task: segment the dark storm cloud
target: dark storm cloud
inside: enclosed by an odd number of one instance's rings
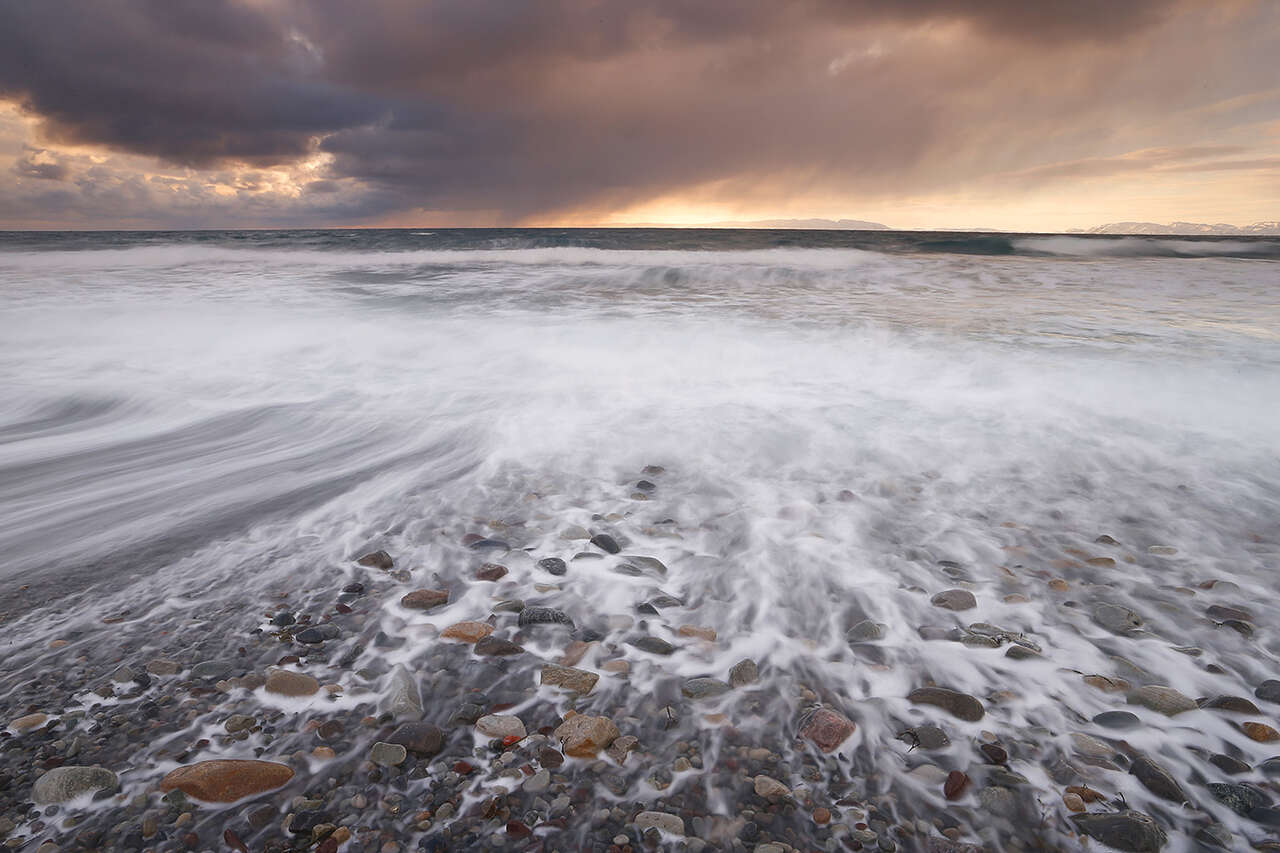
[[[333,155],[330,173],[306,185],[307,196],[329,196],[345,178],[369,185],[359,214],[371,217],[410,209],[490,210],[509,220],[557,211],[627,205],[709,181],[735,181],[747,195],[782,180],[801,188],[831,181],[876,192],[896,181],[935,181],[945,168],[984,169],[978,149],[1025,162],[1031,155],[987,127],[1002,112],[1031,126],[1094,96],[1111,61],[1176,12],[1177,0],[914,0],[753,0],[720,4],[697,0],[544,0],[363,0],[94,0],[0,0],[0,93],[37,117],[50,143],[93,145],[199,168],[286,165],[317,152]],[[905,41],[874,61],[859,60],[860,40],[888,31]],[[1063,76],[1044,69],[1043,55],[1073,63],[1052,105],[1037,100],[1038,91]],[[929,27],[957,27],[968,40],[963,47],[931,40]],[[1075,67],[1074,50],[1087,52],[1096,69]],[[1022,63],[1032,72],[1012,79],[1008,70]],[[1163,85],[1139,80],[1140,95]]]

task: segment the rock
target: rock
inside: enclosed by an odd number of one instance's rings
[[[523,627],[538,625],[565,625],[572,629],[574,625],[573,620],[561,610],[548,607],[526,607],[520,611],[518,619],[518,626]]]
[[[1098,605],[1093,609],[1092,616],[1094,622],[1108,631],[1120,635],[1127,635],[1139,629],[1143,624],[1142,618],[1131,609],[1117,605],[1104,603]]]
[[[933,606],[953,611],[963,611],[976,608],[976,599],[971,592],[961,589],[949,589],[935,595],[930,599]]]
[[[210,681],[223,679],[231,675],[235,668],[232,663],[224,661],[205,661],[195,665],[192,669],[190,675],[192,679],[206,680]]]
[[[409,722],[398,726],[387,739],[387,743],[403,746],[409,752],[420,758],[430,758],[440,753],[444,746],[444,733],[439,727],[427,722]]]
[[[945,731],[936,725],[925,724],[904,731],[897,735],[897,739],[906,743],[910,746],[928,751],[949,747],[951,742]]]
[[[1201,827],[1193,837],[1197,841],[1206,846],[1229,850],[1233,849],[1234,837],[1228,829],[1220,824],[1215,823]]]
[[[800,735],[812,742],[824,753],[832,753],[856,730],[855,724],[834,709],[823,707],[816,710],[805,720],[800,729]]]
[[[63,803],[81,796],[102,791],[113,791],[119,786],[116,774],[105,768],[98,766],[62,766],[49,770],[41,775],[34,784],[32,791],[32,800],[39,805],[47,805]]]
[[[1087,807],[1079,795],[1072,793],[1065,793],[1062,798],[1065,807],[1070,811],[1074,813],[1078,813],[1085,812]]]
[[[476,551],[487,550],[498,550],[507,551],[511,550],[508,543],[504,541],[490,538],[475,538],[466,543],[469,548]]]
[[[327,623],[306,628],[294,635],[294,641],[304,644],[319,644],[338,637],[341,632],[338,626]]]
[[[223,725],[225,730],[229,733],[235,733],[252,729],[256,723],[255,719],[251,716],[240,714],[233,714],[227,718]]]
[[[758,682],[759,676],[757,664],[752,659],[744,659],[733,666],[729,672],[729,682],[732,687],[741,687]]]
[[[1080,831],[1108,846],[1130,853],[1158,853],[1168,841],[1167,835],[1151,817],[1143,813],[1130,810],[1108,814],[1101,813],[1072,815],[1070,819]]]
[[[1269,797],[1261,791],[1251,786],[1229,783],[1209,783],[1207,787],[1212,796],[1240,815],[1248,815],[1250,811],[1256,808],[1270,805],[1271,801]]]
[[[560,687],[584,695],[589,694],[597,684],[599,678],[597,674],[576,668],[551,664],[547,664],[541,669],[540,684]]]
[[[1267,701],[1275,703],[1280,703],[1280,680],[1272,679],[1268,679],[1255,689],[1255,697]]]
[[[643,651],[659,655],[670,655],[675,651],[675,647],[670,643],[660,638],[651,636],[646,636],[629,643],[634,647]]]
[[[562,576],[567,574],[567,565],[563,559],[556,557],[548,557],[542,559],[537,562],[537,567],[553,575]]]
[[[394,566],[394,562],[391,556],[384,550],[380,550],[364,555],[357,560],[357,564],[365,567],[386,570],[391,570]]]
[[[948,774],[943,789],[945,800],[952,801],[959,799],[970,784],[970,779],[966,774],[958,770],[953,770]]]
[[[778,780],[765,775],[757,775],[754,779],[754,790],[757,795],[765,799],[780,799],[791,796],[790,789]]]
[[[319,691],[320,687],[319,682],[308,674],[281,669],[271,671],[263,688],[266,692],[289,697],[304,697],[313,695]]]
[[[523,790],[528,793],[538,793],[544,791],[549,787],[551,779],[551,775],[549,770],[545,768],[538,771],[532,776],[527,778],[522,785]]]
[[[1268,743],[1280,741],[1280,732],[1271,726],[1260,722],[1246,722],[1241,724],[1241,730],[1251,739],[1258,742]]]
[[[1187,801],[1187,796],[1174,777],[1166,768],[1146,756],[1140,756],[1133,761],[1130,767],[1130,773],[1145,787],[1157,796],[1175,803],[1181,803]]]
[[[487,636],[476,642],[474,646],[474,651],[477,655],[492,656],[508,656],[521,654],[525,651],[520,645],[508,640],[491,636]]]
[[[615,724],[608,717],[596,717],[576,714],[566,718],[552,735],[559,740],[566,754],[575,757],[594,757],[600,750],[605,749],[620,735]]]
[[[1090,686],[1105,692],[1114,692],[1127,691],[1132,685],[1123,679],[1109,677],[1098,674],[1090,674],[1082,677],[1083,681]]]
[[[1206,610],[1206,615],[1216,620],[1223,621],[1228,621],[1232,620],[1241,621],[1252,621],[1252,614],[1248,611],[1242,608],[1214,604],[1209,606]]]
[[[627,555],[623,558],[636,568],[643,571],[664,576],[668,574],[668,568],[661,560],[649,556]]]
[[[1152,545],[1147,548],[1148,554],[1160,556],[1171,556],[1175,555],[1179,552],[1176,547],[1164,545]]]
[[[996,765],[1006,765],[1009,759],[1008,752],[1001,745],[994,743],[984,743],[980,745],[979,749],[989,763]]]
[[[1258,766],[1259,771],[1268,776],[1280,776],[1280,756],[1273,756],[1261,762]]]
[[[1250,765],[1241,760],[1229,755],[1219,753],[1209,757],[1209,762],[1223,772],[1229,775],[1237,775],[1252,771]]]
[[[687,698],[698,700],[713,698],[728,692],[732,689],[730,685],[717,679],[705,677],[699,677],[686,680],[681,687],[682,694]]]
[[[617,737],[606,751],[606,754],[617,763],[621,764],[625,763],[627,755],[638,747],[638,738],[628,735]]]
[[[1203,708],[1236,713],[1259,714],[1263,712],[1251,701],[1244,697],[1221,695],[1209,700],[1202,705]]]
[[[473,644],[493,633],[494,627],[488,623],[476,621],[463,621],[449,626],[442,631],[440,636],[445,639],[451,639]]]
[[[369,756],[371,762],[378,766],[387,767],[400,766],[407,758],[407,748],[403,745],[384,742],[375,742],[372,747]]]
[[[217,759],[177,768],[165,776],[158,785],[162,791],[180,790],[189,797],[208,802],[227,803],[275,790],[287,784],[294,777],[294,771],[286,765],[274,762],[257,760],[233,760]]]
[[[480,717],[475,724],[475,729],[482,734],[492,738],[500,738],[513,737],[524,738],[527,733],[523,722],[515,715],[491,714]]]
[[[9,723],[9,728],[18,733],[25,733],[45,725],[49,718],[46,714],[37,712],[20,717],[13,720]]]
[[[981,702],[975,697],[945,688],[937,687],[925,687],[914,690],[906,698],[914,704],[927,704],[941,708],[959,719],[972,722],[980,721],[985,716],[985,710]]]
[[[1199,708],[1194,700],[1167,686],[1147,685],[1138,688],[1128,693],[1126,699],[1129,704],[1138,705],[1168,716],[1172,716]]]
[[[1093,722],[1102,727],[1114,729],[1131,729],[1140,725],[1141,721],[1137,715],[1124,711],[1105,711],[1093,717]]]
[[[150,674],[156,676],[166,676],[175,675],[183,669],[178,662],[166,659],[154,659],[146,665],[145,670]]]
[[[431,589],[419,589],[405,594],[400,601],[401,606],[410,609],[426,611],[448,603],[449,595],[447,591]]]
[[[662,812],[650,811],[642,811],[634,817],[633,824],[642,832],[647,829],[654,828],[666,833],[683,836],[685,832],[683,819],[678,816]]]
[[[707,627],[691,625],[682,625],[678,630],[679,635],[701,639],[713,642],[717,639],[717,633],[714,629]]]
[[[423,714],[423,706],[418,684],[411,674],[402,666],[398,666],[392,673],[389,680],[385,703],[388,711],[397,719],[420,720]]]
[[[846,633],[846,642],[855,643],[874,642],[882,639],[886,636],[887,625],[870,620],[864,620],[851,627]]]
[[[1115,568],[1117,564],[1114,558],[1108,557],[1093,557],[1085,560],[1088,565],[1105,568]]]
[[[616,540],[610,535],[602,533],[592,536],[590,540],[591,544],[610,554],[616,554],[620,552],[620,547]]]
[[[476,580],[487,581],[497,581],[508,574],[508,568],[502,565],[493,563],[484,563],[476,570],[475,574]]]
[[[1116,546],[1120,545],[1119,541],[1107,534],[1102,534],[1093,541],[1098,544],[1102,544],[1112,546]]]
[[[294,613],[287,611],[282,611],[275,614],[271,619],[271,624],[277,627],[287,627],[295,624],[296,620]]]

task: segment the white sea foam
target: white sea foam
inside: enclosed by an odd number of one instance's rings
[[[374,652],[345,637],[341,647],[375,672],[419,664],[441,644],[429,626],[486,617],[496,599],[518,596],[563,608],[631,664],[627,680],[603,670],[595,703],[662,694],[683,678],[723,674],[743,656],[759,660],[776,704],[749,712],[740,692],[707,704],[749,727],[795,718],[810,688],[858,720],[850,767],[864,772],[868,752],[894,773],[920,762],[895,736],[926,717],[903,697],[929,679],[988,699],[988,717],[979,724],[946,719],[958,767],[964,740],[990,728],[1015,743],[1038,732],[1050,749],[1072,754],[1071,731],[1104,735],[1088,718],[1122,701],[1083,685],[1081,674],[1137,671],[1192,696],[1245,695],[1276,670],[1274,571],[1280,502],[1280,356],[1270,263],[1103,260],[1096,266],[1026,258],[891,257],[846,250],[777,249],[760,252],[617,252],[587,248],[392,254],[153,248],[0,256],[5,335],[0,342],[0,543],[6,583],[45,582],[49,592],[101,584],[55,620],[41,610],[7,614],[22,665],[38,665],[55,636],[89,643],[104,616],[133,611],[120,626],[142,650],[166,651],[147,623],[253,617],[280,600],[299,610],[322,608],[346,580],[382,581],[350,558],[378,544],[421,580],[454,590],[448,607],[423,618],[386,596],[368,611],[364,639],[379,628],[405,643]],[[1253,763],[1270,754],[1212,712],[1198,710],[1172,721],[1139,708],[1145,728],[1125,735],[1136,748],[1158,751],[1181,778],[1210,772],[1196,750],[1236,749]],[[565,579],[545,576],[521,550],[502,558],[512,572],[497,585],[465,583],[479,560],[458,539],[475,530],[571,563]],[[614,529],[628,554],[654,555],[671,568],[667,578],[618,576],[619,558],[571,560],[582,544],[559,538],[569,525]],[[918,632],[984,622],[1027,635],[1045,654],[1025,662]],[[1136,639],[1114,637],[1089,617],[1100,601],[1133,607],[1153,633]],[[1250,640],[1203,617],[1206,604],[1248,605],[1259,628]],[[979,606],[959,615],[929,605],[930,595],[953,585],[972,589]],[[844,631],[866,617],[888,625],[884,641],[850,649]],[[681,654],[661,659],[625,644],[646,631],[682,644]],[[1163,806],[1119,773],[1097,772],[1139,807]],[[686,607],[637,616],[635,606],[660,590],[682,598]],[[632,497],[644,464],[665,466],[651,501]],[[552,633],[529,638],[526,649],[553,660],[568,639]],[[701,645],[673,633],[680,623],[715,627],[718,643]],[[1250,838],[1257,830],[1204,795],[1201,806]],[[1016,766],[1038,786],[1055,787],[1036,760]],[[560,701],[544,689],[514,712]],[[1200,589],[1208,579],[1231,580],[1239,593]],[[1149,555],[1147,545],[1177,546],[1174,558]],[[1066,594],[1045,586],[1056,575],[1070,583]],[[1123,547],[1093,544],[1105,532]],[[1201,659],[1174,649],[1201,646]]]

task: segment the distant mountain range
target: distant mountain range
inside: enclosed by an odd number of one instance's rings
[[[1112,234],[1121,235],[1209,235],[1220,236],[1280,235],[1280,221],[1267,221],[1241,227],[1227,224],[1212,224],[1181,222],[1165,224],[1145,222],[1121,222],[1111,223],[1087,229],[1069,229],[1067,233]]]
[[[891,230],[887,225],[876,222],[847,219],[833,220],[829,219],[815,218],[813,219],[789,219],[746,221],[730,221],[711,223],[703,227],[724,228],[770,229],[835,230]]]

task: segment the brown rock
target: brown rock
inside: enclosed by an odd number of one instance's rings
[[[819,825],[826,825],[831,820],[831,813],[827,808],[819,807],[812,812],[812,819]]]
[[[462,642],[474,644],[481,639],[493,633],[494,627],[488,623],[476,621],[463,621],[449,626],[443,630],[440,636],[444,638],[458,640]]]
[[[319,691],[320,687],[319,683],[316,679],[309,675],[288,670],[279,669],[271,672],[266,681],[264,688],[267,692],[288,697],[304,697],[313,695]]]
[[[681,636],[694,637],[710,641],[715,641],[717,637],[717,633],[713,628],[690,625],[683,625],[677,630]]]
[[[637,748],[639,743],[638,738],[628,735],[617,737],[607,750],[607,755],[619,764],[625,763],[628,754]]]
[[[974,722],[981,720],[985,714],[985,710],[981,702],[975,697],[945,688],[937,687],[923,687],[912,691],[907,697],[909,701],[915,704],[927,704],[942,708],[959,719]]]
[[[37,712],[14,719],[9,724],[10,728],[19,733],[25,733],[44,725],[49,719],[46,714]]]
[[[594,757],[600,750],[605,749],[619,737],[619,732],[615,724],[608,717],[596,717],[576,714],[566,718],[562,724],[554,730],[554,737],[561,741],[565,753],[574,757]]]
[[[1064,804],[1071,812],[1078,813],[1086,811],[1086,806],[1081,797],[1074,793],[1065,793],[1062,798]]]
[[[411,609],[420,610],[429,610],[447,603],[449,598],[448,591],[428,589],[422,589],[410,592],[403,596],[400,602],[401,606]]]
[[[1115,559],[1108,557],[1095,557],[1085,560],[1090,565],[1100,567],[1114,568],[1117,565]]]
[[[475,576],[477,580],[486,581],[497,581],[508,574],[508,568],[502,565],[493,563],[484,563],[476,571]]]
[[[584,695],[589,694],[595,686],[599,678],[597,674],[579,669],[551,664],[547,664],[541,669],[540,684],[560,687]]]
[[[1118,692],[1130,690],[1131,684],[1123,679],[1111,678],[1097,674],[1083,676],[1083,681],[1087,684],[1097,689],[1107,692]]]
[[[268,761],[252,760],[220,760],[205,761],[173,770],[160,781],[162,791],[180,790],[189,797],[208,802],[228,803],[277,789],[288,783],[294,775],[294,771],[286,765]]]
[[[1258,722],[1246,722],[1241,724],[1241,728],[1246,735],[1253,740],[1258,742],[1269,743],[1280,740],[1280,733],[1274,728],[1266,724]]]
[[[1048,586],[1055,591],[1060,591],[1064,592],[1069,590],[1069,584],[1065,579],[1059,578],[1053,578],[1048,582]]]
[[[963,771],[955,770],[949,773],[944,783],[944,796],[949,801],[953,801],[960,798],[971,782],[969,778]]]
[[[358,564],[365,567],[389,570],[394,567],[394,562],[391,556],[384,550],[380,550],[364,555],[357,560]]]
[[[1105,795],[1097,791],[1086,786],[1069,786],[1065,789],[1067,794],[1078,796],[1083,802],[1088,803],[1099,802],[1105,800]]]
[[[841,714],[830,708],[819,708],[809,717],[800,730],[801,735],[812,742],[824,753],[832,753],[856,730],[856,725]]]

